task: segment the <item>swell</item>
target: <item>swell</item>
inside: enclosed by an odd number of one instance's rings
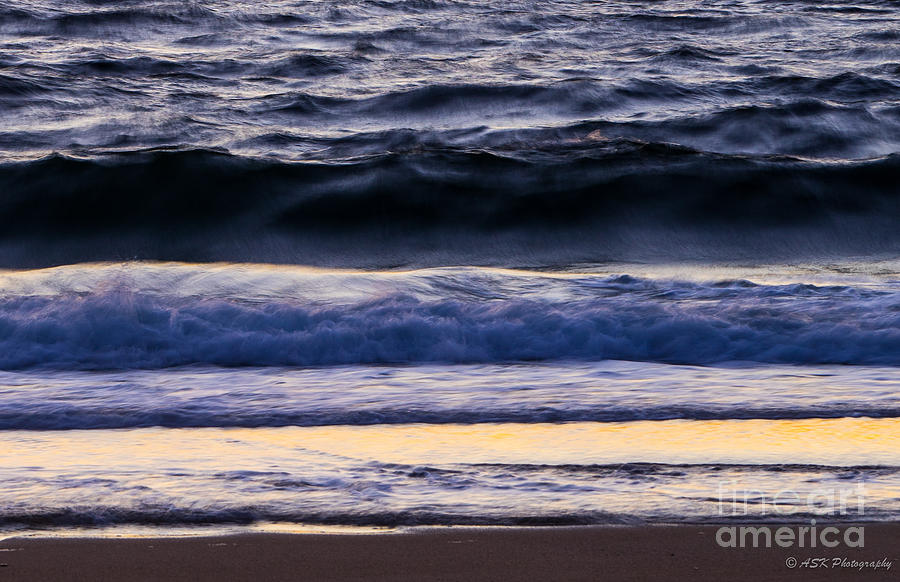
[[[86,160],[59,156],[0,166],[0,266],[15,267],[120,259],[231,260],[372,266],[389,258],[397,265],[437,252],[445,262],[480,251],[495,252],[486,262],[523,262],[535,248],[552,253],[556,262],[616,257],[635,247],[686,258],[696,252],[766,256],[772,254],[893,252],[899,247],[893,216],[900,214],[900,196],[896,188],[900,157],[895,155],[863,162],[822,163],[786,158],[714,155],[667,144],[615,139],[558,144],[523,149],[444,147],[353,158],[337,162],[288,163],[235,156],[211,151],[142,151]]]

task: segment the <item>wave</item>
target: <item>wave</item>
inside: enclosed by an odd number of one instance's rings
[[[880,109],[892,106],[899,86],[888,62],[864,68],[864,72],[848,70],[808,76],[787,74],[778,67],[733,66],[725,78],[710,82],[694,78],[642,78],[609,80],[588,75],[574,75],[546,82],[428,82],[409,87],[376,87],[360,93],[337,93],[322,86],[318,92],[305,86],[313,79],[359,74],[373,65],[365,50],[335,51],[315,49],[268,52],[241,60],[214,55],[185,61],[174,55],[136,55],[108,49],[79,53],[64,61],[52,63],[9,63],[0,90],[0,108],[21,106],[19,85],[36,85],[50,99],[42,104],[57,108],[66,89],[93,99],[97,86],[121,92],[121,80],[131,81],[127,95],[144,99],[154,97],[159,80],[182,79],[196,89],[187,94],[182,87],[171,97],[207,101],[223,99],[223,88],[252,71],[258,79],[305,82],[302,90],[291,89],[242,95],[241,108],[231,107],[228,120],[212,114],[203,115],[229,126],[239,121],[267,121],[269,125],[287,130],[299,123],[329,130],[332,136],[346,135],[348,128],[359,134],[375,122],[389,129],[440,127],[465,128],[459,124],[490,124],[503,119],[503,126],[538,128],[546,124],[575,123],[588,119],[625,123],[644,118],[659,121],[728,116],[730,111],[754,107],[771,112],[769,122],[788,131],[787,118],[794,115],[809,121],[822,121],[828,115],[842,119],[841,131],[863,143],[867,135],[866,117],[890,123],[890,118],[878,115]],[[723,51],[685,45],[661,51],[648,51],[648,60],[667,65],[714,59]],[[73,75],[90,78],[95,85],[72,88],[67,79]],[[772,149],[769,153],[790,154],[789,142],[785,147]],[[822,150],[818,157],[829,158],[829,150]],[[660,111],[647,116],[648,107]],[[842,157],[854,158],[852,150]]]
[[[355,158],[336,163],[285,163],[205,151],[146,151],[86,160],[60,156],[1,165],[0,266],[15,267],[130,258],[197,261],[228,260],[370,267],[412,263],[419,258],[448,264],[480,260],[497,264],[523,264],[544,252],[559,263],[637,256],[695,258],[710,254],[728,257],[895,252],[900,241],[892,217],[900,213],[896,182],[900,157],[892,156],[865,162],[831,164],[783,158],[714,155],[672,145],[626,140],[589,141],[527,149],[475,149],[446,147]]]
[[[269,509],[252,506],[213,510],[168,507],[133,509],[129,508],[96,506],[16,513],[0,514],[0,528],[30,528],[131,525],[142,526],[243,525],[271,522],[290,524],[330,525],[388,527],[441,525],[502,526],[551,526],[640,523],[642,521],[627,515],[618,516],[604,512],[576,513],[549,515],[478,516],[422,510],[348,513],[328,511],[297,512],[285,508]],[[685,521],[672,514],[671,521]]]
[[[798,480],[807,479],[806,483],[832,483],[831,491],[852,491],[855,483],[870,479],[865,514],[854,511],[848,516],[829,515],[826,519],[838,521],[873,522],[896,519],[896,502],[889,497],[890,486],[897,481],[897,466],[867,466],[767,465],[622,463],[614,465],[551,465],[489,464],[422,466],[373,462],[353,473],[306,476],[279,471],[229,471],[213,474],[179,474],[196,488],[189,495],[204,491],[214,494],[193,500],[150,493],[151,489],[138,483],[148,476],[137,471],[107,479],[89,473],[58,479],[63,491],[97,492],[125,497],[121,502],[61,504],[65,496],[48,492],[49,508],[28,503],[0,508],[0,529],[70,526],[253,524],[263,522],[396,527],[430,525],[520,525],[545,526],[601,524],[759,522],[806,523],[824,516],[805,507],[767,513],[749,501],[733,514],[721,512],[722,499],[714,496],[723,484],[733,487],[747,479],[756,484],[798,485]],[[616,496],[624,479],[634,488],[652,487],[655,492],[643,490],[648,502],[625,505]],[[497,495],[514,496],[519,505],[488,505]],[[453,503],[473,488],[486,496],[466,503]],[[528,498],[538,491],[553,504],[541,508]],[[586,503],[576,496],[592,493],[611,507],[605,510],[602,503]],[[237,498],[255,497],[255,503],[232,501],[236,489],[244,493]],[[530,484],[523,490],[511,485],[523,480]],[[364,476],[384,480],[382,485],[360,478]],[[694,486],[696,493],[685,495],[684,485]],[[669,506],[654,497],[671,499]],[[726,508],[730,510],[731,498],[725,497]]]
[[[40,295],[11,293],[0,299],[0,369],[41,367],[72,369],[158,368],[196,364],[223,366],[318,366],[348,364],[451,362],[457,363],[560,360],[624,360],[686,364],[710,364],[731,361],[803,364],[847,364],[900,365],[900,309],[896,290],[846,286],[758,285],[743,281],[708,284],[662,282],[626,276],[576,278],[574,282],[554,284],[553,279],[497,279],[463,271],[460,275],[438,273],[428,282],[414,276],[392,284],[370,282],[354,291],[331,282],[308,295],[250,297],[187,295],[143,291],[123,281],[77,292]]]
[[[171,526],[247,525],[264,524],[381,527],[444,526],[570,526],[603,525],[765,523],[809,525],[810,519],[822,521],[822,516],[815,513],[795,513],[788,516],[729,515],[687,516],[673,512],[642,515],[606,511],[524,512],[495,515],[476,515],[446,511],[432,511],[421,509],[405,509],[400,511],[342,512],[324,510],[303,512],[285,508],[267,508],[256,505],[215,509],[160,507],[125,508],[114,506],[83,506],[54,510],[0,513],[0,528],[7,531],[26,528],[42,529],[58,527]],[[896,520],[896,510],[881,511],[872,509],[862,519],[855,515],[849,523],[873,523]],[[841,521],[832,519],[829,524]]]
[[[533,410],[512,407],[508,409],[470,409],[438,410],[371,407],[367,410],[273,410],[270,403],[248,403],[246,407],[224,408],[217,405],[201,408],[194,402],[177,405],[154,404],[149,410],[140,399],[131,405],[116,403],[106,409],[96,403],[97,396],[93,395],[90,407],[61,404],[34,405],[28,408],[13,409],[6,403],[0,410],[0,430],[88,430],[160,427],[167,428],[257,428],[418,424],[547,423],[574,422],[619,422],[681,420],[735,420],[832,419],[852,417],[881,418],[900,418],[900,406],[850,405],[827,407],[806,407],[778,408],[772,407],[680,406],[658,407],[653,406],[580,408],[548,406]]]
[[[144,26],[189,26],[204,22],[214,22],[221,19],[215,12],[196,5],[143,6],[136,2],[131,6],[114,7],[103,9],[87,6],[76,7],[74,11],[41,10],[34,6],[29,10],[2,10],[3,17],[10,19],[6,26],[22,36],[37,35],[61,35],[70,38],[82,36],[94,37],[111,30],[119,34],[122,29],[127,30]]]
[[[801,98],[782,104],[753,104],[721,109],[705,114],[675,117],[663,120],[597,124],[596,131],[611,137],[629,136],[650,141],[667,141],[688,145],[701,151],[763,155],[773,151],[809,159],[824,159],[869,158],[896,151],[891,134],[895,113],[888,107],[876,113],[871,108],[855,103],[840,105],[827,101],[842,91],[845,74],[831,79],[806,79],[811,87],[807,94],[818,96],[814,98]],[[896,93],[898,87],[887,88],[887,82],[884,91]],[[873,92],[877,82],[869,79]],[[793,79],[789,83],[797,83],[799,89],[800,81]],[[869,137],[861,140],[863,133]],[[772,83],[781,83],[777,78]]]
[[[810,366],[755,364],[704,367],[617,361],[587,362],[564,361],[539,363],[433,364],[293,368],[267,367],[223,368],[197,365],[170,369],[90,371],[32,369],[0,372],[0,430],[52,430],[133,428],[159,426],[170,428],[217,427],[350,426],[400,424],[446,424],[594,422],[843,418],[900,418],[900,397],[890,390],[894,368],[863,366]]]

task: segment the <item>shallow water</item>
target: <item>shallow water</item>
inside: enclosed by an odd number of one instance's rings
[[[10,454],[2,463],[0,522],[7,531],[48,527],[289,523],[376,526],[622,523],[720,520],[893,519],[898,513],[898,430],[896,276],[891,262],[853,270],[844,265],[697,266],[594,265],[551,272],[473,268],[364,272],[255,265],[95,264],[34,271],[6,271],[1,280],[3,369],[0,373],[0,437]],[[805,501],[863,489],[863,510],[841,515]]]
[[[544,525],[694,521],[803,521],[812,518],[860,521],[893,519],[898,510],[897,494],[900,489],[900,433],[896,419],[819,420],[672,421],[612,423],[348,426],[235,429],[132,429],[123,431],[3,432],[4,447],[17,452],[15,461],[5,460],[0,468],[5,479],[2,525],[8,529],[74,525],[172,525],[258,522],[262,521],[359,525]]]

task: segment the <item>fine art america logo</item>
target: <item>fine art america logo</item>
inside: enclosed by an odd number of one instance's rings
[[[734,517],[743,515],[766,516],[816,515],[821,516],[863,516],[865,511],[865,485],[861,482],[850,488],[825,488],[808,491],[803,495],[793,490],[783,490],[770,495],[757,490],[741,489],[732,482],[720,484],[718,490],[718,512],[720,517]],[[835,548],[842,545],[848,548],[861,548],[865,546],[865,528],[861,526],[838,527],[831,525],[823,527],[814,519],[809,519],[809,525],[793,525],[723,526],[716,531],[716,543],[722,548],[770,548],[774,547],[791,548]]]

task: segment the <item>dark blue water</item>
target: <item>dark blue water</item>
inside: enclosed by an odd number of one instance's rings
[[[467,264],[542,266],[582,261],[825,257],[896,253],[900,124],[900,18],[893,2],[729,1],[725,2],[443,1],[266,2],[83,1],[2,3],[0,12],[0,266],[34,266],[95,260],[137,259],[255,261],[365,267]]]
[[[613,2],[563,1],[28,0],[0,3],[0,443],[9,454],[0,457],[0,530],[49,526],[289,522],[364,525],[621,523],[724,519],[717,495],[722,484],[774,496],[785,490],[814,495],[865,485],[867,510],[848,519],[897,519],[900,452],[900,7],[886,0],[819,2],[776,0]],[[753,504],[743,519],[804,519],[833,514],[798,502],[785,517]]]

